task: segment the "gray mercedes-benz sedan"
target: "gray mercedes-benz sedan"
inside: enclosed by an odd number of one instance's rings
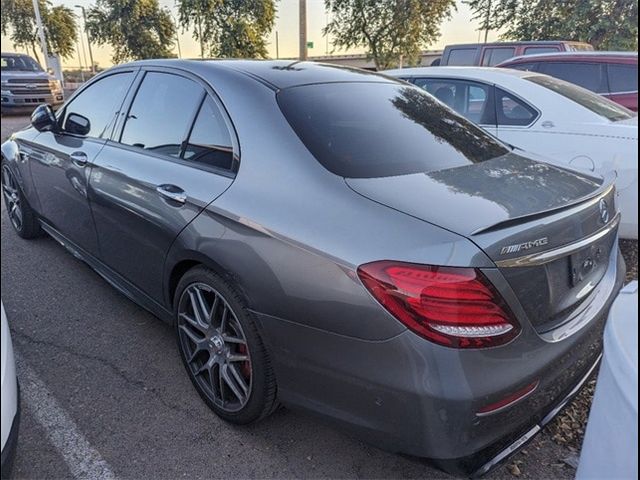
[[[2,147],[3,198],[16,234],[30,239],[45,231],[129,297],[173,325],[187,373],[203,400],[224,420],[242,425],[269,415],[280,404],[310,410],[348,428],[361,438],[386,449],[429,458],[446,470],[483,474],[520,447],[562,408],[596,367],[600,357],[600,339],[607,311],[622,283],[624,268],[617,245],[618,212],[612,183],[551,166],[499,142],[417,87],[373,73],[326,65],[280,61],[140,61],[116,67],[91,80],[55,114],[45,105],[35,110],[30,127],[12,136]]]

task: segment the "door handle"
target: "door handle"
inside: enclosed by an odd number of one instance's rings
[[[88,158],[85,152],[77,151],[70,154],[70,157],[73,163],[77,166],[81,168],[85,166],[88,162]]]
[[[185,204],[187,199],[187,193],[179,187],[172,185],[164,184],[166,185],[161,185],[156,188],[157,193],[166,199],[181,204]]]

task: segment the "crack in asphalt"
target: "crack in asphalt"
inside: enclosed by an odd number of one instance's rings
[[[201,416],[195,414],[188,409],[182,408],[167,401],[156,387],[148,387],[143,381],[130,378],[125,371],[111,361],[101,357],[74,350],[72,347],[62,345],[49,341],[35,338],[28,334],[12,328],[12,335],[18,340],[16,343],[24,342],[35,345],[41,345],[60,350],[72,356],[83,359],[96,362],[108,368],[126,383],[131,386],[141,389],[142,391],[152,393],[157,400],[164,406],[170,410],[184,414],[193,419],[197,419],[201,420]]]

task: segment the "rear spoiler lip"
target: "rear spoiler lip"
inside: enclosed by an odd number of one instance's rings
[[[527,214],[501,221],[495,224],[477,229],[469,234],[472,236],[500,229],[513,224],[513,225],[521,223],[525,219],[530,220],[551,214],[560,212],[566,209],[572,208],[588,201],[590,205],[596,203],[609,194],[615,187],[615,181],[617,174],[613,171],[606,174],[602,182],[601,186],[589,194],[578,198],[564,205],[537,212]]]

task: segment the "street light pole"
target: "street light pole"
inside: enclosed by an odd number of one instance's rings
[[[87,22],[86,17],[86,12],[84,6],[79,5],[75,5],[75,7],[80,8],[82,12],[83,19],[84,25],[86,32],[87,43],[90,62],[91,62],[91,71],[95,76],[95,66],[92,54],[92,52],[90,40],[90,33],[86,27]]]
[[[299,0],[299,61],[307,61],[307,10],[306,0]]]
[[[36,22],[39,37],[43,54],[45,58],[44,61],[48,70],[50,68],[49,61],[49,55],[45,37],[45,34],[41,19],[38,0],[33,0],[33,5]]]
[[[180,42],[178,28],[178,24],[174,15],[171,11],[169,11],[169,15],[171,16],[173,22],[176,29],[176,42],[178,53],[178,58],[182,58]]]

